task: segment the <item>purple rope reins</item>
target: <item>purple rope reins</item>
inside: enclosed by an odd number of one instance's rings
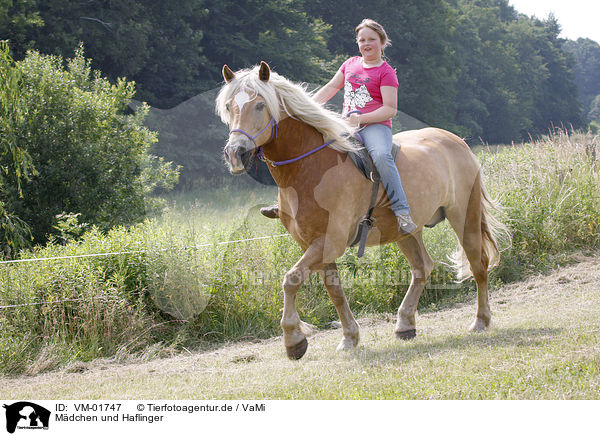
[[[302,159],[324,148],[334,142],[334,140],[331,140],[314,149],[307,152],[300,156],[290,159],[282,161],[273,161],[265,157],[261,146],[257,153],[257,157],[261,160],[265,162],[274,167],[280,166],[293,163]]]

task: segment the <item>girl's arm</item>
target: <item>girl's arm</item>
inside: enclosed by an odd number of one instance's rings
[[[338,70],[332,79],[317,92],[313,95],[313,99],[322,104],[328,101],[343,87],[344,83],[344,76],[342,72]]]
[[[353,126],[358,126],[361,124],[375,123],[384,121],[395,116],[397,112],[397,88],[392,86],[381,86],[381,91],[383,106],[375,110],[375,111],[364,114],[360,114],[354,113],[349,116],[348,122]]]

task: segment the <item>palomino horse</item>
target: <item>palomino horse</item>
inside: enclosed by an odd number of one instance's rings
[[[344,335],[337,350],[355,348],[359,341],[359,327],[352,314],[340,282],[336,262],[356,236],[358,224],[369,206],[373,185],[357,169],[347,154],[356,147],[347,141],[349,127],[342,118],[314,101],[302,87],[271,71],[264,61],[258,67],[233,73],[227,66],[223,66],[224,85],[216,99],[216,109],[222,120],[232,128],[223,155],[232,174],[244,173],[246,156],[262,154],[278,187],[279,216],[283,224],[303,250],[303,256],[285,275],[283,282],[284,306],[281,323],[288,357],[299,360],[307,350],[307,325],[301,321],[296,309],[295,298],[300,285],[314,272],[319,273],[341,320]],[[397,133],[393,140],[401,145],[397,163],[417,230],[409,235],[401,235],[384,190],[380,188],[378,201],[373,213],[375,224],[367,240],[367,246],[395,242],[408,259],[412,276],[411,284],[399,308],[394,333],[400,339],[410,339],[416,335],[415,314],[420,296],[434,265],[423,243],[423,225],[434,225],[447,217],[462,247],[455,256],[460,279],[473,274],[477,285],[477,305],[476,318],[470,327],[470,331],[482,331],[489,327],[491,316],[488,300],[488,269],[497,264],[500,257],[495,235],[502,225],[487,212],[492,205],[481,181],[478,162],[464,141],[448,131],[432,128]]]

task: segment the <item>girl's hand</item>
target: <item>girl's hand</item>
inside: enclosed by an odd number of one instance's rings
[[[351,126],[355,127],[359,127],[360,125],[360,115],[362,114],[356,113],[351,113],[348,118],[348,122]]]

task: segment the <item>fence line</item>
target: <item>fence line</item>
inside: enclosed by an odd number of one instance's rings
[[[287,233],[281,234],[251,238],[213,243],[202,244],[193,246],[178,248],[149,249],[143,250],[122,251],[118,252],[98,253],[52,257],[36,258],[18,259],[14,260],[0,261],[0,265],[5,264],[24,263],[29,262],[48,261],[66,259],[84,258],[91,257],[99,257],[115,255],[134,254],[153,252],[157,252],[173,250],[178,250],[197,249],[209,247],[244,242],[260,240],[285,236],[291,236]]]
[[[115,255],[134,254],[152,252],[158,252],[172,250],[177,250],[198,249],[207,247],[261,240],[286,236],[290,236],[289,232],[281,234],[234,240],[215,243],[210,243],[180,248],[166,248],[153,250],[149,249],[145,250],[138,250],[102,253],[83,254],[81,255],[63,256],[39,258],[20,259],[5,261],[0,261],[0,264],[9,264],[29,262],[48,261],[66,259],[97,257]],[[80,298],[78,299],[69,299],[54,301],[48,301],[29,303],[0,306],[0,310],[5,309],[38,305],[49,304],[56,304],[64,302],[76,301],[80,301],[84,300]]]
[[[76,298],[78,299],[68,299],[53,301],[46,301],[30,303],[17,304],[1,306],[0,305],[0,309],[16,308],[21,307],[33,306],[37,305],[50,304],[56,304],[66,302],[78,301],[82,301],[85,299],[80,298]]]

